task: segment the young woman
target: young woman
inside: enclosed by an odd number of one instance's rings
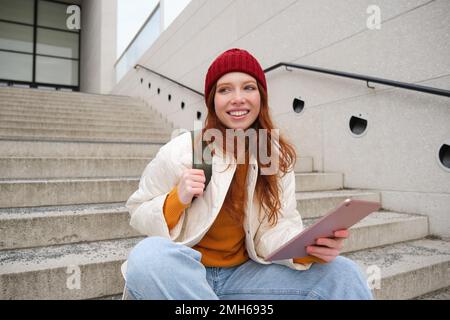
[[[303,229],[301,216],[296,208],[294,163],[296,158],[295,149],[281,136],[276,137],[269,110],[265,75],[258,61],[245,50],[231,48],[216,58],[209,68],[205,80],[205,100],[208,112],[202,139],[210,129],[223,134],[221,138],[208,140],[212,156],[212,178],[206,189],[204,171],[192,168],[192,145],[190,133],[184,133],[165,144],[145,169],[138,189],[127,202],[133,227],[148,237],[137,244],[129,254],[125,273],[127,292],[134,299],[372,299],[372,295],[358,266],[349,259],[339,256],[344,240],[349,234],[348,230],[337,231],[334,238],[318,238],[316,245],[308,247],[308,257],[268,262],[263,259]],[[262,174],[269,164],[261,162],[260,142],[277,146],[272,150],[278,150],[278,171],[272,174]],[[248,143],[242,148],[227,148],[236,139],[226,135],[232,128],[243,133],[253,129],[257,134],[256,148],[251,148]],[[243,154],[245,161],[237,161],[239,155]],[[258,135],[264,129],[267,135]]]

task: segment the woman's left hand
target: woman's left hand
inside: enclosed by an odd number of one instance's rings
[[[343,243],[345,239],[349,237],[349,233],[348,229],[339,230],[334,232],[334,238],[318,238],[316,241],[316,245],[312,245],[307,247],[307,253],[312,256],[318,257],[325,262],[331,262],[339,255],[343,248]]]

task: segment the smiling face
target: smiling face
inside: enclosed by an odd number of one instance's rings
[[[217,82],[214,100],[215,111],[218,118],[225,127],[232,129],[241,129],[245,130],[249,128],[258,117],[260,111],[261,99],[256,79],[246,73],[236,72],[232,72],[226,74],[220,78]]]

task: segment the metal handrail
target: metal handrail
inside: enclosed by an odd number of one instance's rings
[[[365,81],[369,84],[369,82],[381,84],[411,90],[442,96],[450,97],[450,91],[448,90],[408,83],[396,81],[374,77],[363,75],[351,73],[332,70],[328,69],[289,63],[281,62],[264,70],[265,74],[273,70],[283,66],[301,69],[343,77]]]
[[[284,62],[280,62],[264,70],[265,73],[267,73],[281,67],[288,67],[300,69],[342,77],[365,81],[366,81],[368,88],[374,88],[369,86],[369,82],[376,83],[416,91],[442,96],[450,97],[450,91],[442,89],[414,84],[385,79],[363,75],[352,73],[344,72],[328,69]],[[204,94],[197,91],[178,82],[152,70],[140,64],[136,64],[134,68],[136,69],[139,67],[158,75],[183,87],[195,93],[204,97]]]
[[[157,75],[175,83],[180,86],[193,92],[199,95],[204,97],[204,94],[191,88],[184,85],[172,79],[161,74],[146,67],[142,65],[138,64],[137,63],[133,69],[142,68]]]

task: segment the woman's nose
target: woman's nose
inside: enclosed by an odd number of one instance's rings
[[[245,102],[245,98],[243,94],[240,90],[236,90],[233,94],[232,101],[232,103],[241,104]]]

